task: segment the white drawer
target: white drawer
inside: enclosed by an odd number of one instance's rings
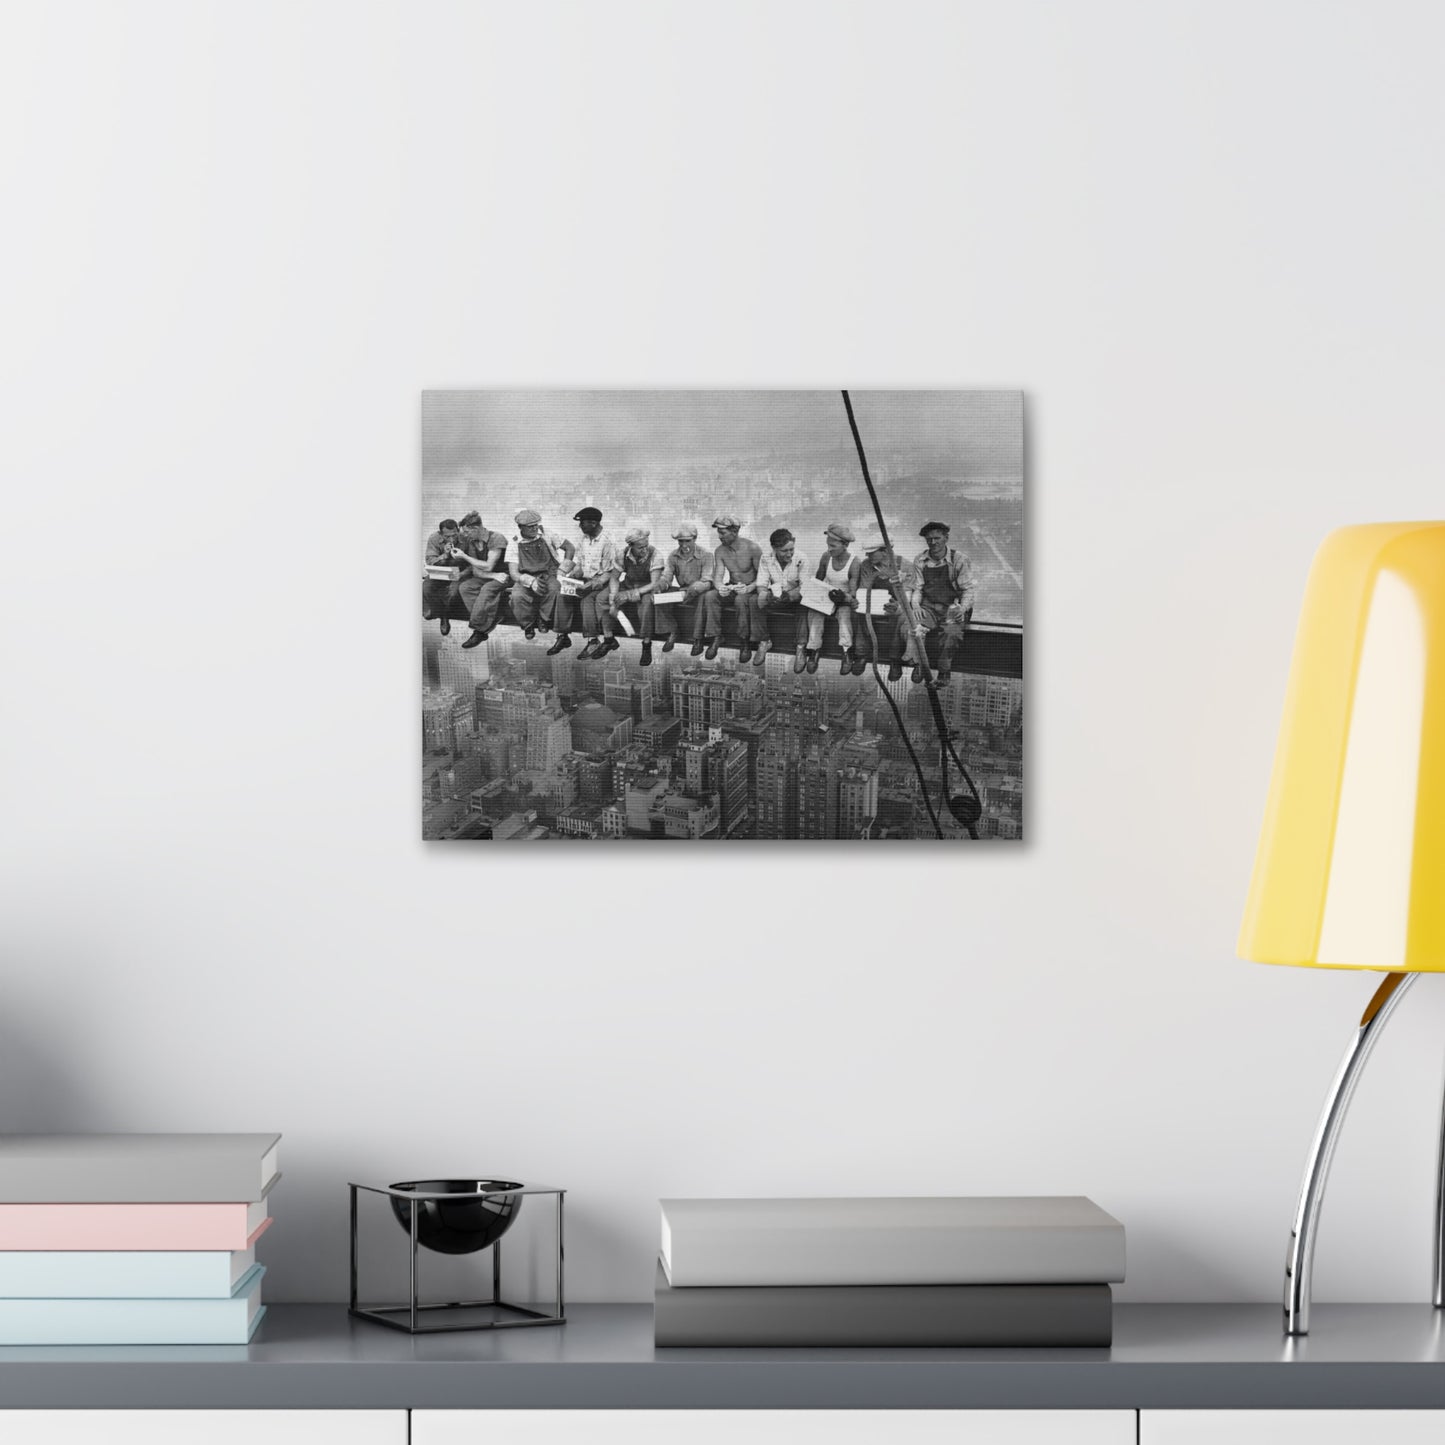
[[[1445,1439],[1445,1411],[1418,1410],[1186,1411],[1148,1410],[1141,1412],[1140,1445],[1249,1445],[1440,1445]]]
[[[510,1440],[532,1445],[866,1445],[1050,1445],[1136,1445],[1136,1418],[1133,1410],[1105,1411],[768,1410],[466,1411],[415,1410],[412,1416],[411,1445],[491,1445]]]
[[[407,1445],[408,1427],[406,1411],[282,1410],[0,1410],[0,1445]]]

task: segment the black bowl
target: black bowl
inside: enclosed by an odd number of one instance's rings
[[[515,1181],[436,1179],[395,1183],[390,1188],[424,1194],[447,1194],[447,1199],[420,1199],[415,1202],[418,1243],[431,1251],[452,1255],[467,1254],[486,1248],[500,1238],[512,1224],[523,1202],[520,1194],[502,1194],[488,1199],[482,1195],[524,1187]],[[397,1221],[409,1233],[412,1204],[408,1200],[392,1196],[390,1203]]]

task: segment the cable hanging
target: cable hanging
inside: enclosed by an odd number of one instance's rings
[[[917,639],[916,647],[933,721],[939,738],[942,781],[939,795],[956,821],[973,840],[978,838],[976,823],[983,809],[977,786],[959,756],[950,735],[914,612],[902,584],[901,573],[869,469],[848,391],[841,392],[863,476],[884,543],[891,577],[888,583],[908,635]],[[912,761],[929,815],[939,839],[944,836],[939,817],[929,796],[927,782],[897,702],[885,684],[878,665],[879,649],[870,609],[872,581],[865,590],[864,617],[872,645],[872,672],[879,687],[887,698]],[[950,792],[948,768],[951,759],[968,790],[967,794]]]

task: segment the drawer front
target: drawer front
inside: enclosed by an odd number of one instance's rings
[[[1136,1417],[1134,1411],[942,1411],[928,1410],[608,1411],[451,1411],[417,1410],[412,1413],[411,1445],[494,1445],[503,1440],[525,1441],[525,1445],[894,1445],[1094,1445],[1136,1445]]]
[[[1420,1410],[1184,1411],[1145,1410],[1141,1412],[1140,1445],[1440,1445],[1445,1439],[1445,1411]]]
[[[407,1411],[197,1410],[0,1410],[0,1445],[262,1445],[399,1445],[408,1445]]]

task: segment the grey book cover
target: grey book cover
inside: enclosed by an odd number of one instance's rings
[[[1095,1284],[1120,1282],[1125,1276],[1125,1236],[1122,1224],[1083,1196],[745,1199],[673,1199],[661,1201],[661,1257],[670,1284],[686,1287],[717,1286],[1008,1284]]]
[[[262,1199],[277,1177],[278,1133],[145,1134],[0,1135],[0,1203],[251,1203]]]
[[[659,1261],[655,1292],[655,1344],[659,1347],[742,1347],[775,1348],[830,1347],[1109,1347],[1112,1339],[1112,1291],[1107,1284],[724,1287],[676,1287],[669,1285]]]

